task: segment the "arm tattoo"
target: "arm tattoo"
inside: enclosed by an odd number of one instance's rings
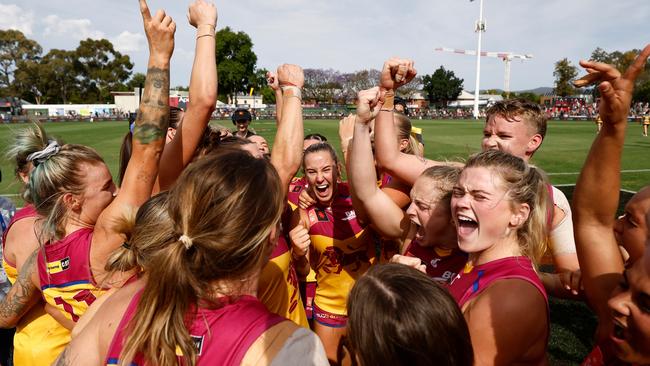
[[[147,144],[164,139],[169,122],[169,69],[163,69],[156,67],[150,67],[147,72],[145,84],[144,94],[140,105],[140,109],[134,130],[133,138],[141,144]]]
[[[0,304],[0,317],[3,319],[15,319],[16,323],[29,309],[34,302],[33,300],[36,292],[38,291],[37,287],[32,283],[31,278],[32,274],[37,270],[36,265],[36,259],[39,251],[35,250],[28,258],[23,265],[17,279],[9,293]]]
[[[161,139],[165,137],[165,131],[155,124],[153,123],[145,123],[141,125],[135,125],[133,133],[133,137],[143,144],[148,144],[156,140]]]

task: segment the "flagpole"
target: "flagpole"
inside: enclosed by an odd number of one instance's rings
[[[480,6],[479,19],[475,26],[475,32],[478,32],[478,41],[477,50],[476,57],[477,55],[476,68],[476,79],[474,97],[474,107],[473,114],[475,119],[479,119],[479,103],[480,81],[481,48],[482,34],[485,30],[485,25],[483,21],[483,0],[480,0]]]

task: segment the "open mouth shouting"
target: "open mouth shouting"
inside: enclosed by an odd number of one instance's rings
[[[314,190],[317,196],[318,197],[322,199],[328,199],[331,195],[331,186],[329,183],[325,182],[324,183],[318,184],[314,186]]]
[[[457,214],[456,216],[457,234],[460,239],[465,238],[474,233],[478,228],[478,222],[474,218],[461,214]]]

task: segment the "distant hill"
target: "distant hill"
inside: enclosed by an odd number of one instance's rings
[[[520,91],[516,91],[517,93],[528,92],[540,95],[549,95],[553,94],[554,87],[539,87],[538,88],[527,90]]]

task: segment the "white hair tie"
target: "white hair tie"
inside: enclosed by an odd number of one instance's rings
[[[186,249],[189,249],[191,246],[192,248],[193,243],[191,238],[184,234],[179,237],[179,241],[183,243]]]
[[[60,151],[60,146],[56,140],[50,140],[48,145],[43,149],[39,151],[32,153],[27,156],[27,161],[34,162],[34,166],[44,162],[52,156],[56,154]]]

